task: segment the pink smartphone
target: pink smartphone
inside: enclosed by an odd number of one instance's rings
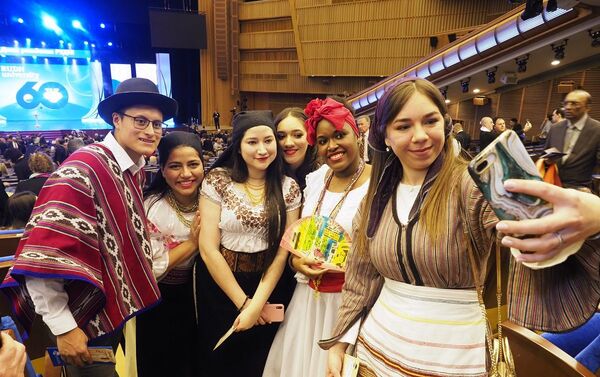
[[[283,304],[265,304],[262,310],[261,315],[266,321],[271,322],[282,322],[284,319],[284,311],[285,309]]]

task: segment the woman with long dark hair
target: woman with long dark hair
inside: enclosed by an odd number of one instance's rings
[[[298,218],[300,204],[300,191],[296,181],[283,175],[283,163],[271,111],[249,111],[236,114],[233,123],[233,133],[230,145],[213,165],[202,186],[200,203],[201,225],[199,247],[203,263],[197,263],[196,276],[197,308],[201,349],[200,356],[201,374],[209,376],[260,376],[277,326],[266,322],[262,310],[267,301],[277,304],[281,298],[272,296],[273,290],[281,275],[287,260],[288,252],[278,246],[287,225]],[[236,332],[214,351],[218,339],[233,327]]]
[[[158,281],[162,302],[136,318],[137,371],[139,376],[171,376],[194,377],[198,375],[196,359],[198,351],[197,334],[193,288],[193,264],[197,258],[200,221],[198,210],[200,186],[204,177],[201,142],[196,134],[176,131],[168,134],[161,139],[158,148],[160,170],[144,193],[144,205],[147,216],[153,256],[153,272]],[[175,336],[177,347],[165,346],[172,343]]]

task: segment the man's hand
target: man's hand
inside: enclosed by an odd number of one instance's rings
[[[24,345],[16,341],[9,335],[5,332],[0,332],[0,336],[2,341],[0,349],[0,377],[24,377],[24,372],[26,360],[26,354]]]
[[[57,347],[61,357],[66,363],[79,366],[83,366],[92,363],[92,359],[87,346],[88,338],[82,330],[78,327],[64,334],[57,336]]]

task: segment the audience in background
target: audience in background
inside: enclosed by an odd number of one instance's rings
[[[19,180],[23,180],[29,178],[32,172],[31,171],[28,164],[28,161],[23,154],[19,149],[8,149],[6,153],[11,162],[13,166],[14,172],[18,179]]]
[[[463,130],[463,127],[461,123],[455,123],[453,126],[453,130],[452,130],[455,138],[460,144],[460,145],[465,151],[469,151],[469,146],[471,142],[471,138],[469,134]]]
[[[495,135],[492,131],[493,129],[494,123],[491,117],[483,117],[480,122],[480,127],[481,125],[479,137],[480,151],[486,147],[495,139]]]
[[[14,193],[26,191],[30,191],[37,195],[38,195],[49,176],[55,169],[50,157],[44,153],[38,152],[30,155],[28,165],[32,173],[28,179],[23,180],[18,183]]]
[[[83,139],[78,137],[72,139],[68,141],[67,146],[67,154],[70,155],[78,149],[86,145]]]
[[[8,200],[8,205],[9,227],[12,229],[21,229],[25,227],[30,217],[34,207],[37,197],[33,192],[25,191],[12,195]]]

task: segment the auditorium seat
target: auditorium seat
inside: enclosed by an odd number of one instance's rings
[[[528,329],[505,320],[502,324],[503,334],[508,338],[515,364],[517,376],[574,377],[593,377],[596,375],[569,355],[536,333]]]

